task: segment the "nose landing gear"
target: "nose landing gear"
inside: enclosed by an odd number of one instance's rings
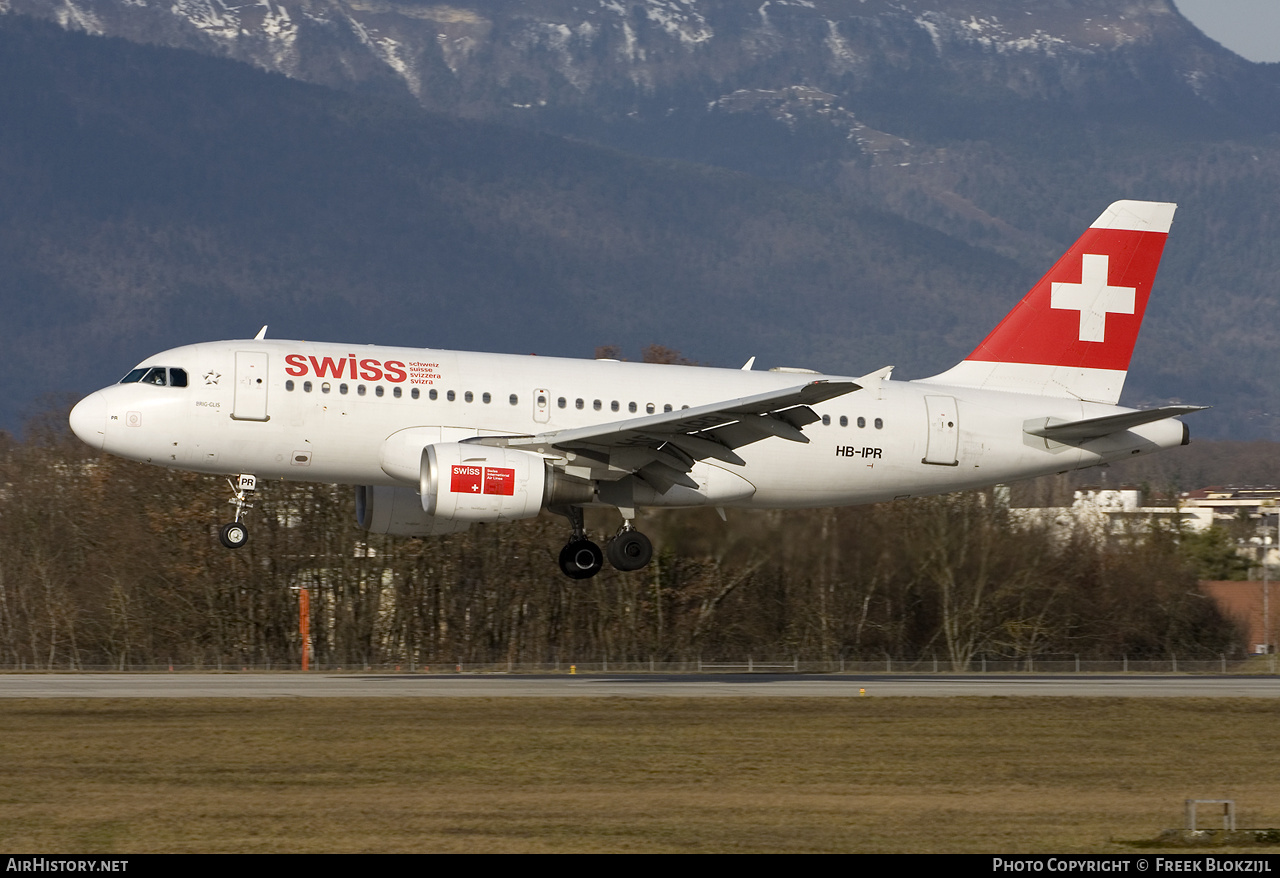
[[[248,528],[240,521],[245,510],[253,508],[251,500],[256,488],[256,477],[251,474],[240,474],[235,484],[228,478],[228,483],[232,488],[235,496],[229,502],[236,507],[235,520],[221,527],[218,540],[227,548],[238,549],[248,542]]]

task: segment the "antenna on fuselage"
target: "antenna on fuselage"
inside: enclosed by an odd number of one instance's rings
[[[268,326],[264,325],[258,332],[254,337],[254,340],[263,340],[265,336]]]

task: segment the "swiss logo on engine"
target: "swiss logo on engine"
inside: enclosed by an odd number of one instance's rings
[[[450,489],[453,493],[514,496],[515,470],[510,468],[500,468],[463,465],[454,465],[451,472]]]
[[[484,484],[483,493],[488,494],[512,496],[514,492],[515,480],[515,470],[510,468],[498,468],[486,467],[484,474]]]
[[[477,494],[481,493],[483,468],[478,466],[456,465],[452,467],[450,490],[455,493],[464,493]]]

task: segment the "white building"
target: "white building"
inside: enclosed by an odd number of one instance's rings
[[[1062,530],[1064,535],[1081,526],[1098,537],[1147,533],[1156,523],[1177,530],[1202,532],[1215,525],[1228,529],[1240,542],[1241,551],[1257,564],[1272,567],[1280,566],[1280,487],[1212,487],[1182,493],[1175,499],[1149,501],[1138,486],[1122,486],[1118,488],[1086,487],[1076,491],[1071,507],[1016,508],[1011,511],[1019,521],[1045,523]]]

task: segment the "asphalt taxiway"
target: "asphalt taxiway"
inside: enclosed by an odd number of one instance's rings
[[[541,697],[650,698],[781,697],[794,698],[1036,696],[1069,697],[1215,697],[1280,698],[1280,678],[1268,676],[1201,675],[969,675],[817,674],[813,675],[727,674],[542,675],[470,674],[436,675],[394,674],[332,674],[314,673],[182,673],[136,674],[18,673],[0,675],[0,698],[232,698]]]

